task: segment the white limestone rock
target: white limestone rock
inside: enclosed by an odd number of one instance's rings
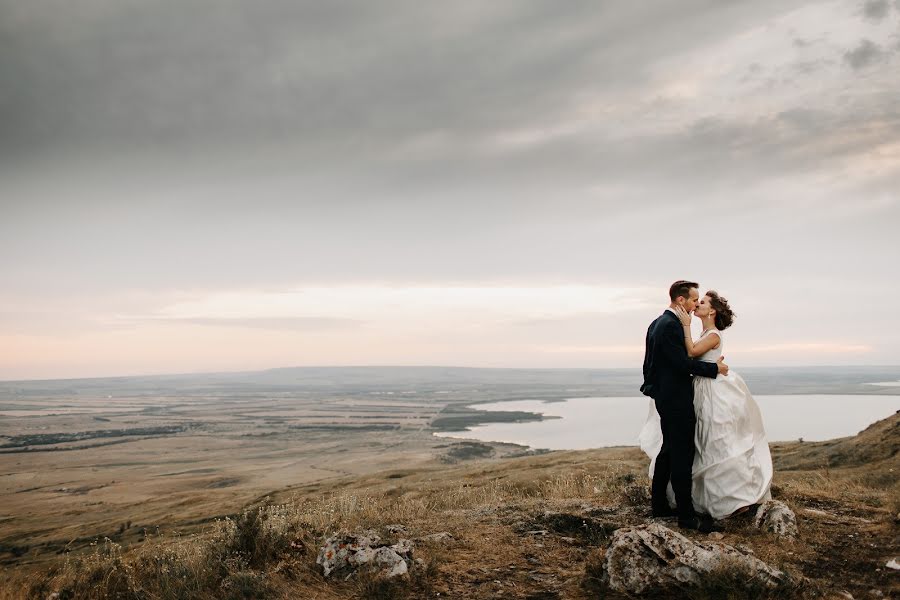
[[[627,594],[641,594],[651,591],[658,593],[681,588],[699,586],[705,576],[722,568],[735,569],[745,572],[748,580],[755,579],[766,587],[775,588],[787,580],[786,574],[754,557],[723,543],[717,542],[696,543],[658,523],[651,523],[646,525],[619,529],[614,532],[603,562],[603,580],[612,590]]]
[[[798,533],[797,522],[795,514],[785,503],[775,500],[768,500],[759,506],[756,513],[754,521],[754,526],[759,529],[772,533],[777,536],[788,539],[795,539]]]
[[[358,534],[341,532],[327,539],[320,549],[316,563],[320,565],[326,578],[338,573],[346,573],[348,578],[358,571],[377,572],[388,578],[407,575],[412,557],[413,545],[410,540],[401,539],[395,544],[390,546],[380,543],[380,538],[373,530]]]

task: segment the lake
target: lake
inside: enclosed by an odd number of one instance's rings
[[[441,432],[436,436],[512,443],[553,450],[594,448],[607,446],[638,445],[637,436],[648,414],[650,398],[640,397],[603,397],[573,398],[558,403],[531,400],[499,402],[473,405],[476,409],[500,411],[527,411],[543,414],[546,420],[515,423],[492,423],[471,427],[469,431]],[[818,441],[854,435],[876,421],[888,417],[900,409],[900,395],[763,395],[755,397],[762,413],[769,441],[788,441],[802,438],[807,441]]]

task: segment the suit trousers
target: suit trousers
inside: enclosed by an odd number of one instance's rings
[[[651,501],[654,511],[663,511],[669,507],[666,492],[670,480],[674,492],[679,520],[690,520],[696,516],[692,499],[692,468],[695,451],[694,439],[696,420],[693,410],[673,412],[659,410],[659,402],[657,408],[660,415],[663,441],[662,447],[656,459],[651,488]]]

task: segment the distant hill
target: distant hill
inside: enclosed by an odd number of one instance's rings
[[[820,442],[793,442],[781,444],[773,444],[776,470],[790,470],[813,469],[825,467],[873,467],[882,462],[900,463],[900,410],[893,415],[873,424],[855,436]],[[885,470],[891,467],[884,465]]]
[[[562,396],[638,396],[642,375],[640,369],[530,369],[429,366],[359,366],[355,367],[290,367],[244,372],[210,373],[0,382],[0,398],[31,396],[56,396],[85,394],[148,393],[169,394],[227,390],[232,393],[277,391],[339,389],[397,390],[427,392],[450,389],[469,389],[487,386],[513,386],[546,390],[555,386]],[[754,394],[879,394],[900,395],[900,386],[875,386],[874,382],[900,380],[900,367],[843,367],[743,368],[733,364],[746,380]]]

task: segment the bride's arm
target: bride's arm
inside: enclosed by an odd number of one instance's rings
[[[710,335],[702,339],[695,343],[692,338],[690,323],[691,316],[681,308],[677,312],[682,324],[684,333],[684,341],[689,357],[694,358],[702,355],[712,349],[718,347],[720,340],[719,335]]]

